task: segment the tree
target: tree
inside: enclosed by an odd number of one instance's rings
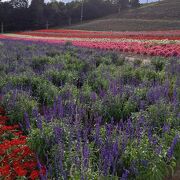
[[[13,8],[11,4],[8,2],[0,2],[0,22],[3,22],[5,24],[9,23],[12,16],[12,12]]]
[[[28,0],[11,0],[10,3],[13,7],[14,8],[28,8]]]
[[[66,4],[66,15],[68,22],[68,23],[70,26],[73,20],[75,21],[75,22],[80,20],[81,8],[81,3],[77,1],[73,1]]]
[[[129,4],[129,0],[114,0],[113,3],[117,5],[118,13],[119,13],[123,10],[127,8]]]
[[[139,7],[140,5],[140,4],[139,0],[131,0],[130,3],[132,7]]]
[[[45,24],[52,26],[58,26],[67,25],[67,24],[71,25],[71,22],[76,23],[80,22],[83,17],[83,20],[88,20],[93,19],[111,14],[118,10],[120,12],[125,9],[129,7],[129,0],[75,0],[65,4],[65,3],[55,0],[51,0],[48,4],[44,3],[45,0],[16,0],[4,1],[0,0],[0,23],[3,22],[4,24],[5,30],[11,31],[28,30],[34,29],[45,28]],[[136,7],[140,1],[137,0],[130,0],[132,7]],[[31,2],[30,6],[28,2]],[[83,1],[83,6],[81,5]]]
[[[48,21],[48,25],[49,23],[53,26],[56,26],[63,22],[63,20],[64,22],[66,18],[65,13],[65,4],[62,2],[58,2],[54,0],[52,1],[51,2],[46,4],[44,8],[44,16],[47,23]]]
[[[44,0],[32,0],[29,10],[30,10],[30,17],[32,24],[32,26],[37,27],[41,27],[44,23],[45,25],[44,18],[44,9],[45,5]]]

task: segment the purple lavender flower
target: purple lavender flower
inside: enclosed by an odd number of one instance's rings
[[[23,125],[19,122],[18,124],[19,124],[21,131],[23,129]]]
[[[144,110],[145,108],[145,102],[146,101],[142,100],[140,102],[139,108],[140,106],[140,109]]]
[[[118,144],[118,140],[117,140],[113,143],[112,152],[113,156],[116,157],[119,155],[119,149]]]
[[[150,143],[152,140],[152,130],[150,128],[148,131],[148,137]]]
[[[36,123],[38,128],[39,128],[41,131],[43,127],[42,126],[42,120],[40,115],[37,109],[34,109],[33,111],[33,115],[36,119]]]
[[[90,96],[92,100],[92,101],[96,101],[97,97],[96,93],[95,92],[91,92]]]
[[[148,160],[141,160],[142,165],[145,167],[149,166],[148,165]]]
[[[42,169],[42,166],[39,159],[38,155],[36,155],[37,162],[37,166],[40,172],[40,178],[41,180],[45,180],[44,174],[43,176],[41,169]]]
[[[30,130],[31,126],[30,128],[30,123],[29,118],[27,113],[25,111],[24,116],[26,127],[27,130]]]
[[[125,169],[122,175],[121,180],[127,180],[128,178],[129,172],[130,174],[129,170]]]
[[[128,138],[125,134],[123,137],[122,135],[122,151],[124,152],[126,148]]]
[[[177,102],[178,97],[177,99],[178,94],[177,96],[177,91],[176,86],[173,91],[173,104],[176,104]]]
[[[110,124],[106,124],[106,128],[105,126],[106,130],[106,138],[108,139],[110,137],[111,133],[111,125]]]
[[[101,89],[99,91],[99,95],[102,99],[105,95],[105,91]]]
[[[126,129],[126,135],[131,138],[134,133],[132,132],[134,132],[133,127],[132,121],[129,119],[128,118]]]
[[[161,154],[162,150],[162,146],[160,144],[155,150],[156,154],[159,155]]]
[[[177,143],[180,142],[180,138],[179,135],[176,135],[173,140],[170,147],[167,152],[167,156],[170,160],[172,158],[174,151],[174,149]]]
[[[55,139],[58,143],[61,139],[62,137],[62,129],[58,127],[54,127]]]
[[[59,117],[62,118],[63,118],[64,112],[64,108],[62,103],[62,99],[59,95],[57,103],[58,108],[57,106],[58,110],[57,108],[58,113],[57,111]]]
[[[89,143],[85,142],[83,148],[83,152],[84,166],[86,168],[88,168],[89,156],[90,152],[89,151],[88,144]]]
[[[165,123],[163,127],[163,131],[164,133],[169,132],[170,128],[170,125]]]

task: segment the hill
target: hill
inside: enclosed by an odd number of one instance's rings
[[[156,2],[154,3],[146,4],[136,9],[132,9],[127,11],[122,12],[118,15],[119,14],[114,14],[110,16],[103,18],[83,23],[84,24],[79,24],[69,27],[71,29],[93,30],[98,31],[102,30],[123,31],[130,31],[151,30],[163,30],[176,29],[180,29],[180,1],[178,0],[164,0],[162,1]]]

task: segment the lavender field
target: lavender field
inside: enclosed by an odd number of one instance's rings
[[[116,180],[120,179],[124,180],[128,179],[133,180],[159,180],[171,177],[180,161],[180,58],[174,58],[152,57],[149,62],[144,62],[140,57],[132,61],[126,61],[124,55],[116,52],[73,47],[69,42],[64,45],[55,45],[38,42],[11,40],[0,40],[0,97],[2,98],[1,105],[7,112],[7,116],[10,118],[9,125],[19,124],[24,133],[27,137],[27,142],[30,148],[36,153],[38,160],[38,168],[45,167],[45,173],[40,173],[38,179],[70,179],[77,180],[81,179],[94,180]],[[0,165],[2,165],[1,158],[0,156]]]

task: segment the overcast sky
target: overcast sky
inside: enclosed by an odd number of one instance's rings
[[[147,0],[140,0],[141,3],[147,2]],[[63,1],[63,2],[68,2],[72,0],[61,0],[61,1]],[[158,0],[148,0],[149,2],[154,2]],[[51,1],[50,0],[45,0],[45,2]],[[2,1],[8,1],[8,0],[2,0]],[[60,0],[59,0],[60,1]]]

